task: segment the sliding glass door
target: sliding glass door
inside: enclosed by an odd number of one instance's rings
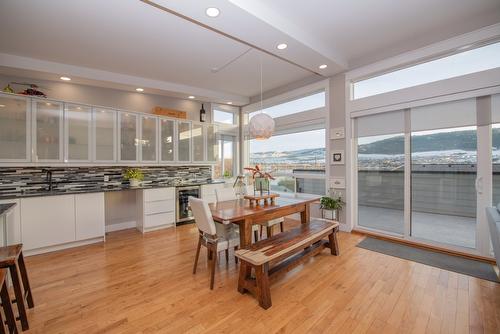
[[[475,185],[477,174],[477,143],[476,112],[475,100],[471,99],[416,108],[411,109],[411,237],[462,247],[475,248],[476,236],[476,219],[477,197]]]
[[[484,211],[487,206],[500,201],[500,110],[494,111],[500,104],[499,96],[480,100],[474,98],[360,117],[354,120],[355,155],[357,159],[356,190],[357,227],[452,249],[458,249],[474,253],[486,254],[483,244],[489,242]]]

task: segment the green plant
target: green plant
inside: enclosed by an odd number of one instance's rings
[[[223,175],[224,178],[230,178],[232,176],[230,171],[228,170],[226,170]]]
[[[320,208],[326,210],[342,210],[343,206],[345,203],[340,196],[338,198],[334,198],[326,196],[325,196],[320,199]]]
[[[136,168],[127,168],[124,173],[124,179],[128,180],[132,179],[136,179],[140,181],[141,181],[144,179],[144,175],[140,169]]]

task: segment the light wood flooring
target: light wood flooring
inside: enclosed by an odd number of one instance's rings
[[[152,232],[144,236],[134,229],[108,234],[106,243],[26,258],[36,304],[35,310],[29,310],[30,333],[309,333],[500,333],[500,284],[490,282],[365,250],[354,246],[364,237],[356,234],[339,233],[340,257],[331,256],[327,250],[278,279],[271,287],[273,306],[268,310],[261,309],[254,297],[237,293],[237,270],[232,255],[228,267],[223,256],[218,266],[214,291],[209,290],[209,273],[204,249],[201,255],[197,275],[191,275],[197,239],[197,231],[193,224],[174,229]]]

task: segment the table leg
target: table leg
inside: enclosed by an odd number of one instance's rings
[[[303,211],[300,212],[301,218],[301,223],[304,224],[309,223],[310,219],[310,204],[304,204],[304,208]]]
[[[242,224],[240,224],[240,248],[244,248],[252,244],[252,219],[245,219]]]

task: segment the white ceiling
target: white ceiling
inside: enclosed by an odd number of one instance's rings
[[[70,75],[77,83],[114,86],[132,90],[139,86],[151,92],[182,97],[193,95],[200,99],[223,103],[229,101],[239,105],[248,103],[249,97],[257,95],[260,91],[259,60],[262,56],[264,74],[263,89],[267,91],[312,76],[314,72],[327,76],[500,22],[500,0],[379,0],[375,1],[359,0],[155,0],[1,0],[0,5],[0,73],[30,75],[57,80],[60,75]],[[222,11],[218,18],[210,18],[205,15],[205,7],[216,6]],[[216,74],[210,70],[222,66],[246,53]],[[282,41],[290,46],[281,52],[274,47]],[[265,52],[255,50],[245,53],[249,48],[248,44]],[[318,70],[319,64],[328,64],[328,69]],[[215,31],[220,31],[233,37],[224,36]],[[152,3],[165,9],[155,8]]]

